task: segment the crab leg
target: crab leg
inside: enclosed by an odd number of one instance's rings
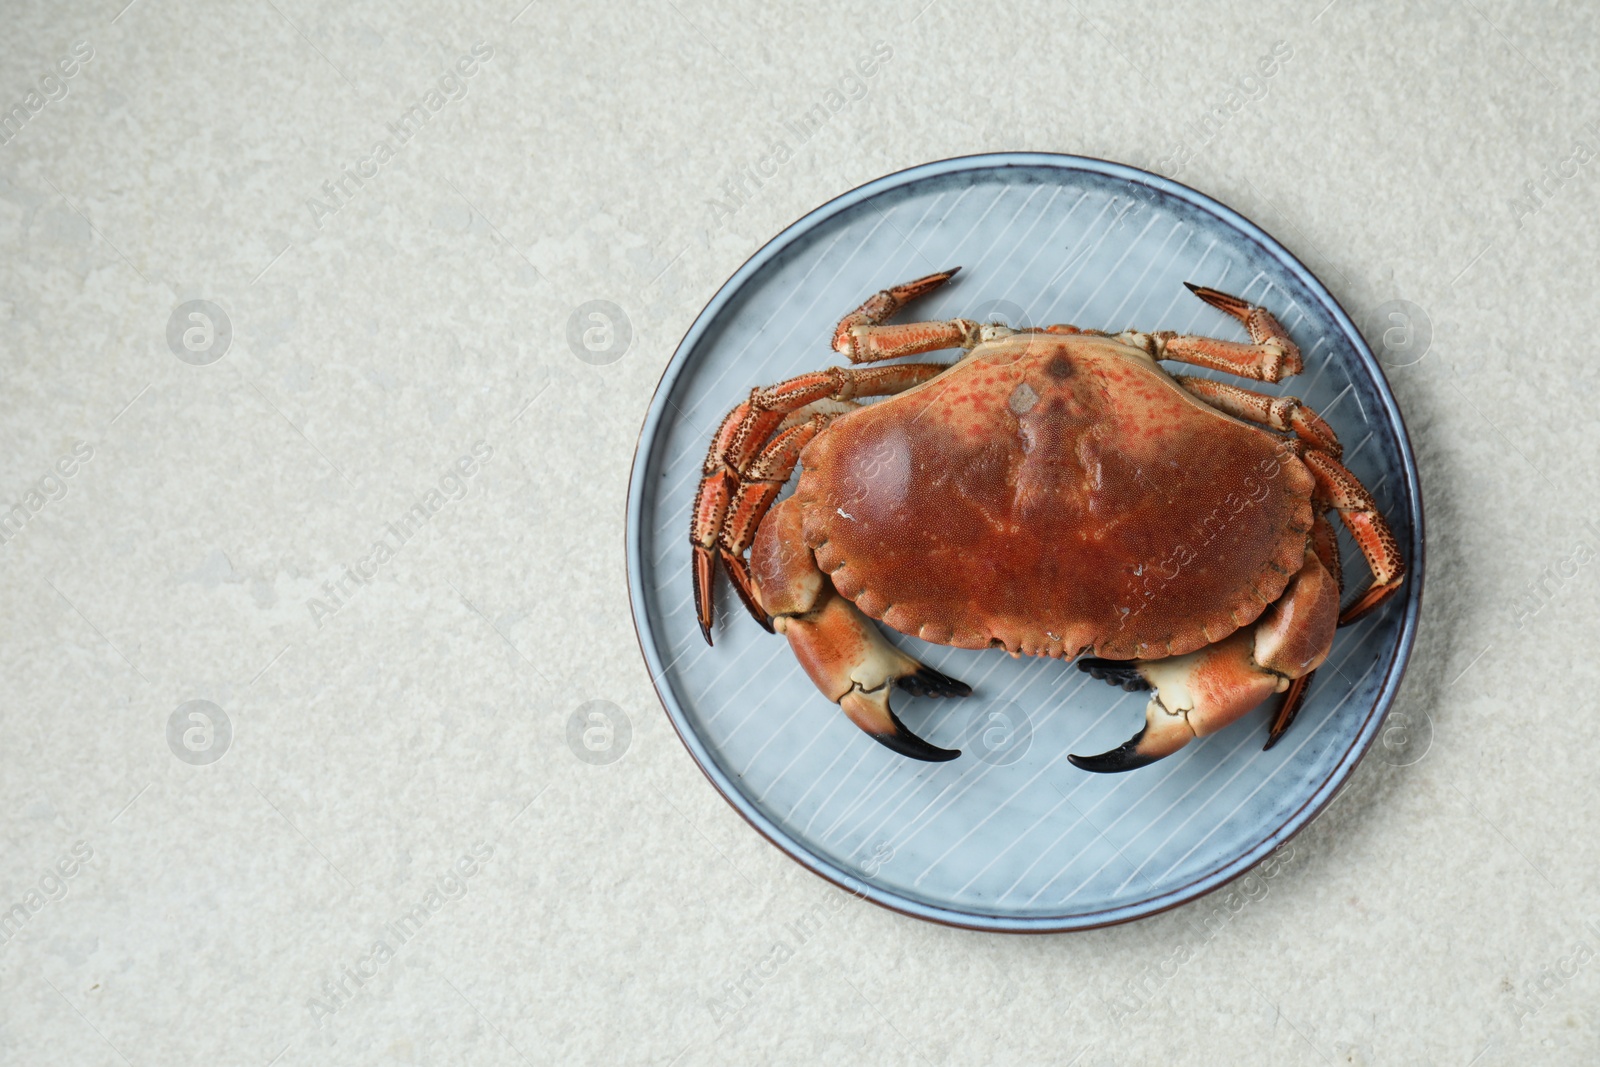
[[[819,401],[845,402],[858,397],[895,394],[929,380],[946,370],[946,365],[922,363],[863,369],[835,367],[802,375],[773,386],[753,390],[749,398],[730,411],[715,434],[703,467],[703,476],[692,512],[691,534],[694,556],[694,592],[697,617],[706,643],[710,644],[714,605],[711,594],[717,556],[729,559],[731,553],[720,549],[729,512],[752,463],[761,455],[773,433],[795,412]],[[741,562],[734,574],[736,587],[748,606],[749,580]],[[751,610],[765,624],[764,614]]]
[[[1079,659],[1080,668],[1128,687],[1153,689],[1143,729],[1120,747],[1095,756],[1068,755],[1075,767],[1092,772],[1117,772],[1138,769],[1177,750],[1196,737],[1207,736],[1231,724],[1276,692],[1286,692],[1286,706],[1278,712],[1268,747],[1292,721],[1311,676],[1328,655],[1337,621],[1339,600],[1337,583],[1315,551],[1308,548],[1301,568],[1282,595],[1251,628],[1240,629],[1222,640],[1190,654],[1151,661],[1116,662],[1089,657]]]
[[[1344,625],[1355,621],[1380,605],[1400,587],[1405,575],[1405,568],[1394,534],[1365,487],[1338,460],[1313,448],[1300,457],[1317,480],[1316,496],[1319,502],[1338,510],[1341,519],[1350,532],[1372,571],[1373,582],[1340,617],[1339,624]]]
[[[1342,566],[1335,533],[1325,514],[1319,514],[1314,518],[1309,537],[1309,548],[1333,580],[1335,605],[1342,598]],[[1317,671],[1313,670],[1292,680],[1274,717],[1263,750],[1270,750],[1285,733],[1297,716],[1308,688]]]
[[[890,707],[890,691],[896,685],[914,695],[968,696],[971,688],[924,665],[889,643],[875,625],[833,588],[803,541],[801,509],[792,497],[776,506],[758,531],[750,560],[761,603],[772,613],[774,627],[787,638],[795,655],[819,690],[842,708],[849,719],[880,743],[901,755],[937,763],[957,758],[959,751],[936,747],[910,731]]]
[[[749,568],[744,555],[754,538],[760,523],[797,464],[801,451],[831,419],[830,415],[818,414],[779,433],[743,475],[718,537],[718,553],[742,602],[754,618],[771,633],[773,627],[754,590]]]
[[[833,349],[855,363],[873,362],[954,347],[970,350],[982,339],[982,326],[975,321],[964,319],[886,325],[886,320],[909,302],[940,287],[961,269],[956,267],[875,294],[841,320],[833,336]]]
[[[1315,516],[1309,536],[1310,547],[1334,579],[1336,586],[1342,594],[1343,586],[1342,560],[1339,552],[1335,531],[1325,514],[1320,513]]]
[[[1186,390],[1229,415],[1293,434],[1308,446],[1296,450],[1317,481],[1316,499],[1319,506],[1338,510],[1373,572],[1374,582],[1340,618],[1341,626],[1353,622],[1382,603],[1403,582],[1404,566],[1393,533],[1366,488],[1339,461],[1343,448],[1330,426],[1296,397],[1273,397],[1223,382],[1180,375],[1175,380]],[[1338,577],[1337,549],[1323,559]]]
[[[1274,382],[1301,372],[1303,364],[1299,350],[1286,331],[1268,310],[1219,291],[1184,283],[1202,301],[1244,323],[1253,342],[1248,345],[1201,336],[1178,334],[1170,330],[1147,334],[1131,330],[1119,335],[1120,339],[1146,349],[1153,358],[1172,360],[1224,371],[1243,377]]]
[[[1337,458],[1342,456],[1343,447],[1332,429],[1321,417],[1298,398],[1288,396],[1278,397],[1249,390],[1227,383],[1189,376],[1174,376],[1176,380],[1185,390],[1226,414],[1280,431],[1293,433],[1308,444]]]

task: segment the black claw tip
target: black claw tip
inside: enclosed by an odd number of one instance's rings
[[[1186,281],[1182,283],[1190,292],[1197,292],[1202,288]]]
[[[714,646],[710,627],[702,623],[700,629],[705,641],[708,646]]]
[[[1096,773],[1119,773],[1138,769],[1157,761],[1160,757],[1141,755],[1135,751],[1146,731],[1142,729],[1134,737],[1115,749],[1093,756],[1068,755],[1069,761],[1080,770]]]
[[[956,759],[961,755],[960,751],[940,748],[929,743],[913,734],[905,732],[898,734],[874,734],[870,735],[881,744],[900,755],[926,762],[945,762]]]
[[[952,678],[924,665],[916,673],[899,678],[896,683],[898,687],[914,696],[955,697],[966,697],[971,695],[971,687],[959,680]]]
[[[962,753],[958,750],[945,749],[933,745],[910,731],[891,710],[889,716],[895,728],[892,733],[874,733],[870,735],[881,744],[900,755],[927,762],[945,762],[956,759]]]
[[[1094,657],[1080,657],[1077,662],[1080,669],[1088,673],[1095,678],[1120,687],[1129,692],[1148,690],[1150,685],[1137,668],[1126,662],[1115,661]]]

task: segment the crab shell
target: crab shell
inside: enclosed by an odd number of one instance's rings
[[[1302,566],[1313,518],[1311,473],[1281,438],[1222,413],[1188,394],[1144,352],[1108,336],[1030,332],[982,343],[968,358],[931,382],[839,417],[805,448],[796,498],[802,507],[804,540],[838,592],[883,624],[927,641],[967,648],[1002,647],[1014,654],[1073,657],[1087,650],[1109,659],[1152,659],[1195,651],[1258,619]]]

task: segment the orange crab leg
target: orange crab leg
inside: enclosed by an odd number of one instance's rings
[[[1249,390],[1227,383],[1189,376],[1175,376],[1175,380],[1188,392],[1229,415],[1283,432],[1291,432],[1312,446],[1340,458],[1343,448],[1332,428],[1314,411],[1297,398],[1288,396],[1278,397]]]
[[[1319,514],[1314,518],[1309,537],[1309,548],[1331,577],[1333,588],[1333,602],[1336,606],[1343,594],[1342,565],[1334,529],[1325,515]],[[1309,686],[1317,671],[1313,670],[1292,680],[1275,715],[1263,750],[1270,750],[1290,727],[1297,716]]]
[[[782,409],[757,407],[758,390],[752,393],[751,399],[734,407],[725,418],[714,436],[703,466],[703,474],[691,515],[691,542],[693,546],[693,584],[696,612],[703,634],[709,644],[712,605],[710,594],[715,573],[717,541],[729,507],[739,484],[739,474],[788,414]],[[742,597],[746,586],[737,586]]]
[[[886,325],[886,320],[909,302],[934,290],[952,278],[961,268],[955,267],[875,294],[841,320],[833,336],[833,349],[855,363],[873,362],[954,347],[972,349],[981,339],[981,325],[971,320],[961,319]]]
[[[1266,309],[1219,291],[1184,283],[1202,301],[1244,323],[1253,342],[1246,344],[1166,331],[1149,334],[1129,331],[1119,335],[1121,339],[1144,348],[1156,359],[1167,359],[1220,370],[1243,377],[1274,382],[1303,371],[1303,362],[1298,348],[1275,317]]]
[[[741,599],[764,626],[767,618],[754,599],[747,569],[742,560],[743,546],[737,552],[728,547],[725,528],[743,484],[750,480],[750,468],[766,450],[770,436],[795,412],[821,401],[846,402],[858,397],[898,394],[933,378],[948,368],[942,364],[918,363],[875,368],[832,368],[800,375],[773,386],[753,390],[749,399],[732,409],[715,434],[703,467],[703,476],[692,511],[690,539],[694,556],[693,575],[696,615],[703,635],[709,645],[714,614],[712,586],[719,555],[727,566]],[[764,505],[751,504],[751,518],[744,520],[752,531],[777,490],[773,490]],[[788,472],[776,483],[779,489],[788,476]]]
[[[1342,563],[1334,529],[1325,514],[1318,514],[1313,520],[1313,526],[1309,535],[1310,547],[1332,576],[1338,589],[1343,592]]]
[[[1270,727],[1268,738],[1263,747],[1263,752],[1272,749],[1288,729],[1297,716],[1316,672],[1312,671],[1291,681]]]
[[[1339,618],[1340,626],[1353,622],[1380,605],[1400,587],[1405,575],[1405,567],[1395,536],[1367,490],[1338,460],[1323,452],[1308,448],[1301,458],[1316,479],[1318,500],[1336,509],[1366,560],[1373,575],[1373,582]]]
[[[830,420],[831,416],[819,414],[777,435],[746,472],[723,527],[723,543],[736,555],[742,556],[753,541],[757,527],[797,464],[802,450]]]
[[[718,554],[727,569],[735,589],[748,611],[768,632],[773,632],[772,624],[756,593],[744,555],[754,538],[759,525],[796,466],[802,449],[834,416],[817,414],[777,435],[745,472],[718,537]]]

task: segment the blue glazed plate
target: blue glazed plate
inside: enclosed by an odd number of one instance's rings
[[[1422,518],[1414,458],[1394,399],[1365,341],[1325,287],[1281,245],[1236,212],[1180,184],[1121,164],[1050,154],[997,154],[934,162],[876,180],[821,206],[774,238],[735,273],[698,317],[668,365],[645,420],[631,479],[626,536],[635,628],[655,685],[678,734],[713,784],[754,827],[799,862],[848,890],[910,915],[966,927],[1008,931],[1064,931],[1131,920],[1196,898],[1245,872],[1306,824],[1330,799],[1376,736],[1411,650],[1421,590]],[[965,755],[942,765],[903,759],[869,739],[813,688],[782,640],[752,622],[720,576],[714,649],[704,645],[693,614],[688,527],[703,458],[718,421],[753,388],[839,361],[828,345],[836,320],[878,289],[958,264],[964,272],[909,313],[916,319],[967,317],[1019,326],[1070,323],[1084,328],[1172,330],[1243,340],[1243,329],[1186,292],[1183,281],[1217,288],[1271,308],[1305,353],[1305,373],[1265,391],[1294,392],[1326,417],[1347,446],[1345,462],[1373,492],[1412,567],[1403,595],[1340,633],[1297,721],[1275,749],[1262,751],[1272,705],[1150,767],[1117,776],[1078,772],[1065,755],[1109,750],[1140,728],[1146,695],[1123,693],[1062,662],[946,648],[890,633],[909,653],[975,688],[967,700],[896,697],[899,714],[918,735]],[[1344,532],[1340,539],[1352,588],[1368,575]]]

